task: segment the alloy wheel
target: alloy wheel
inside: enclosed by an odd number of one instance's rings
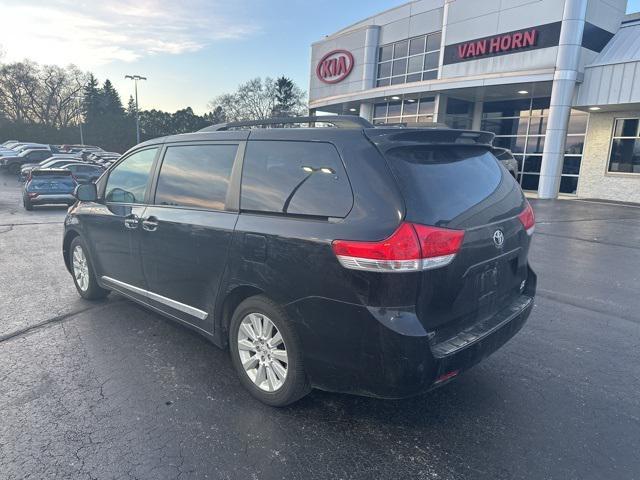
[[[89,270],[87,260],[83,250],[80,245],[76,245],[73,251],[72,257],[73,271],[78,287],[84,292],[88,290],[89,284]]]
[[[245,372],[255,385],[262,390],[268,392],[274,392],[280,389],[286,380],[288,369],[288,358],[285,343],[278,329],[268,317],[260,313],[250,313],[244,317],[240,324],[237,339],[239,356]]]

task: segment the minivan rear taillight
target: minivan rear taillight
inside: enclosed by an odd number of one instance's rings
[[[530,236],[534,233],[535,227],[535,216],[532,208],[529,202],[526,200],[526,208],[517,216],[523,225],[528,235]]]
[[[333,241],[332,247],[340,263],[346,268],[360,270],[386,272],[402,272],[426,270],[446,266],[452,261],[459,250],[464,236],[464,231],[440,228],[411,223],[403,222],[391,236],[384,240],[373,242],[338,240]]]

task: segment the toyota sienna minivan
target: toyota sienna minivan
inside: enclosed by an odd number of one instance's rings
[[[80,185],[65,221],[63,256],[80,296],[97,300],[114,291],[203,334],[219,347],[227,348],[241,382],[260,401],[275,406],[289,405],[315,388],[391,399],[410,396],[441,386],[495,351],[520,330],[532,310],[537,278],[529,266],[528,254],[534,227],[534,214],[516,181],[491,153],[492,133],[432,128],[374,128],[362,118],[337,116],[271,120],[212,126],[195,133],[163,137],[135,146],[105,172],[95,184]],[[309,128],[274,128],[302,122],[309,122]],[[334,127],[319,128],[319,121]]]

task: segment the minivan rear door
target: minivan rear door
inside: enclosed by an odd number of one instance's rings
[[[386,158],[404,196],[406,205],[406,221],[414,223],[464,231],[464,240],[453,262],[444,268],[424,271],[421,277],[420,293],[417,302],[419,318],[428,330],[455,330],[496,314],[500,310],[508,307],[523,292],[528,273],[528,253],[530,238],[518,216],[525,210],[527,203],[520,188],[515,180],[490,152],[490,146],[479,144],[469,131],[467,138],[460,131],[423,132],[410,130],[373,139]],[[449,135],[446,142],[439,141],[438,134]]]
[[[212,313],[218,293],[218,289],[227,261],[228,252],[238,214],[232,199],[238,192],[229,187],[235,160],[240,154],[240,142],[216,142],[212,143],[190,143],[170,144],[165,146],[158,168],[159,173],[154,183],[154,194],[141,222],[142,229],[141,248],[144,273],[148,287],[148,301],[158,308],[178,319],[208,333],[212,333],[213,323]]]

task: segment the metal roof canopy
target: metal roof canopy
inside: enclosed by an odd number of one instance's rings
[[[631,109],[640,106],[640,19],[635,19],[623,23],[620,29],[591,64],[585,67],[584,80],[579,89],[576,102],[576,107],[600,106],[602,110],[621,110],[626,106]]]

